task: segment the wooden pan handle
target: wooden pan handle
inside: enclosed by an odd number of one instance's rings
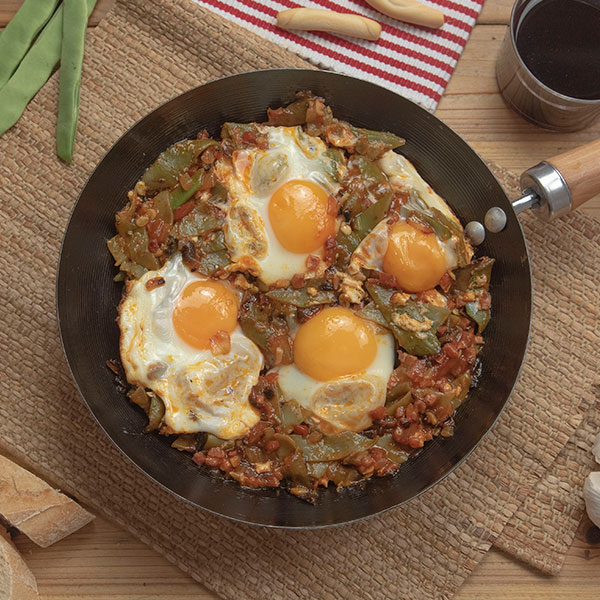
[[[578,207],[600,193],[600,138],[589,143],[546,160],[558,170],[569,187],[572,201],[572,208]]]

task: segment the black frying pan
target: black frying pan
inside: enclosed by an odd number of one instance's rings
[[[508,399],[519,374],[528,341],[532,292],[529,262],[522,229],[503,190],[480,157],[453,131],[419,106],[383,88],[361,80],[325,71],[287,69],[253,72],[224,78],[201,86],[171,100],[145,117],[120,138],[94,171],[75,205],[63,242],[57,281],[58,318],[64,348],[75,382],[94,417],[119,449],[151,478],[175,494],[201,508],[240,521],[263,525],[296,528],[322,527],[362,519],[409,501],[445,477],[474,449],[498,418]],[[491,287],[494,316],[485,333],[485,344],[480,355],[483,367],[479,381],[455,416],[457,433],[451,439],[436,438],[415,458],[403,465],[394,477],[371,479],[364,487],[337,492],[331,487],[323,491],[314,507],[281,490],[253,490],[240,487],[236,482],[217,478],[193,464],[189,456],[174,449],[159,434],[140,435],[147,418],[117,391],[105,361],[119,357],[118,330],[115,319],[123,285],[112,282],[116,272],[105,241],[114,235],[114,213],[125,205],[127,194],[157,155],[176,141],[194,136],[204,128],[217,135],[224,121],[250,122],[266,120],[266,109],[288,103],[304,88],[324,97],[336,116],[361,127],[394,132],[408,141],[401,151],[411,160],[428,183],[450,204],[462,221],[481,220],[489,207],[498,206],[507,213],[507,225],[501,233],[489,234],[476,253],[496,258]]]

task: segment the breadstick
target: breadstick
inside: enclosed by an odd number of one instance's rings
[[[373,41],[379,38],[381,31],[380,24],[373,20],[356,14],[344,14],[322,9],[295,8],[279,12],[277,16],[277,24],[280,28],[288,30],[314,30],[355,37]]]
[[[414,0],[366,0],[371,6],[383,14],[406,22],[432,28],[438,28],[442,26],[444,22],[444,16],[442,12],[438,10],[422,4]]]

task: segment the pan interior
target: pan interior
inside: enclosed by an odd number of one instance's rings
[[[56,286],[60,329],[66,355],[76,382],[87,405],[110,438],[144,472],[173,493],[202,508],[227,517],[251,523],[289,528],[329,526],[367,517],[410,500],[444,477],[473,449],[499,416],[516,381],[526,348],[530,322],[531,290],[528,258],[521,228],[500,185],[474,151],[442,122],[412,102],[368,82],[324,71],[287,69],[252,72],[214,81],[177,97],[146,116],[119,139],[91,175],[75,207],[64,238]],[[158,154],[176,141],[195,136],[203,128],[216,135],[224,121],[248,122],[266,120],[266,109],[290,102],[297,91],[307,89],[325,98],[336,116],[361,127],[394,132],[408,140],[402,150],[426,180],[448,202],[464,223],[482,219],[489,206],[500,206],[508,214],[508,226],[499,234],[490,234],[476,253],[496,258],[491,289],[493,318],[485,333],[486,344],[481,354],[482,372],[477,386],[457,413],[455,437],[431,441],[419,456],[407,462],[393,478],[374,478],[362,487],[338,492],[330,488],[322,492],[316,506],[305,503],[283,491],[241,489],[236,482],[215,478],[193,464],[187,455],[171,448],[159,435],[141,435],[146,417],[116,390],[105,360],[118,358],[118,330],[115,320],[122,285],[112,282],[116,271],[105,244],[114,234],[114,213],[125,205],[127,193]]]

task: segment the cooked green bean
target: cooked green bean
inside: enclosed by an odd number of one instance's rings
[[[171,208],[174,210],[186,203],[200,188],[204,184],[205,172],[200,170],[193,175],[191,179],[191,186],[186,190],[179,187],[174,190],[171,195]]]
[[[13,75],[0,91],[0,136],[16,123],[31,100],[49,78],[60,59],[61,53],[63,22],[63,8],[61,5],[57,10],[30,49]],[[91,13],[96,0],[86,0],[87,14]]]
[[[81,75],[88,16],[88,6],[79,0],[64,0],[63,7],[63,18],[61,60],[61,65],[59,77],[59,98],[58,117],[56,135],[57,153],[60,158],[66,162],[71,162],[73,157],[73,150],[78,118]],[[92,8],[97,0],[91,0]]]
[[[440,343],[436,335],[437,330],[448,317],[450,312],[446,307],[440,307],[412,300],[408,300],[405,305],[392,305],[391,298],[395,291],[370,283],[366,283],[365,287],[374,302],[388,323],[389,328],[399,344],[407,353],[418,356],[435,355],[441,350]],[[405,314],[406,325],[426,323],[430,326],[422,331],[405,329],[402,325],[402,318]]]
[[[311,443],[298,435],[290,435],[291,438],[303,452],[305,460],[309,462],[316,462],[333,461],[343,459],[348,456],[367,449],[373,446],[375,441],[357,433],[349,431],[345,431],[340,433],[325,436],[319,442]]]
[[[160,427],[165,413],[165,406],[161,398],[152,393],[150,396],[150,402],[148,412],[148,416],[149,422],[145,429],[146,432],[154,431]]]
[[[215,140],[204,138],[203,139],[187,140],[172,145],[168,149],[161,153],[143,175],[142,180],[145,183],[148,190],[166,189],[171,187],[176,184],[180,175],[191,166],[200,154],[210,146],[218,144]]]
[[[279,289],[275,289],[267,292],[266,296],[274,300],[293,305],[300,308],[308,308],[316,305],[333,303],[336,299],[336,293],[332,290],[322,290],[320,287],[324,280],[320,279],[307,280],[304,287],[299,289],[295,289],[291,287]]]
[[[472,318],[478,326],[477,332],[480,336],[489,322],[490,318],[490,312],[488,308],[484,310],[480,309],[477,302],[470,302],[465,305],[465,310],[468,316]]]
[[[25,0],[21,7],[8,24],[0,36],[0,90],[3,87],[17,68],[33,41],[52,16],[60,0]]]

